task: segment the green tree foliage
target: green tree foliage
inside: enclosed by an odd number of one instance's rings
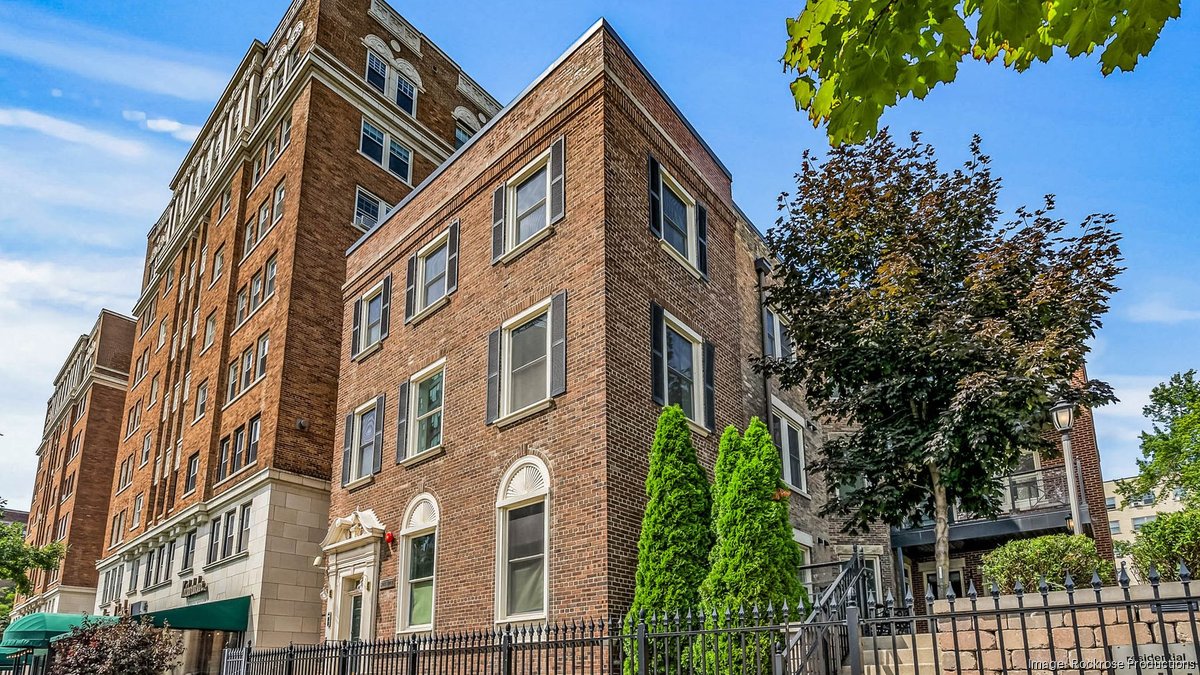
[[[883,110],[908,97],[923,99],[937,84],[953,82],[963,59],[969,56],[989,62],[1001,57],[1004,65],[1023,72],[1036,61],[1047,62],[1057,51],[1073,58],[1100,50],[1101,72],[1106,76],[1117,70],[1132,71],[1141,57],[1148,55],[1167,21],[1180,16],[1181,0],[965,0],[806,0],[799,17],[787,19],[788,38],[782,62],[797,75],[790,87],[798,108],[806,111],[815,126],[825,123],[831,143],[858,142],[875,133]]]
[[[764,610],[768,605],[796,607],[803,601],[804,590],[798,576],[801,554],[792,534],[788,513],[790,492],[783,487],[781,457],[764,422],[754,417],[741,441],[741,448],[735,461],[718,458],[718,466],[732,466],[724,485],[718,482],[714,505],[716,541],[711,557],[711,567],[701,589],[703,605],[707,610],[758,606]],[[726,453],[737,447],[731,443],[722,443],[721,452]]]
[[[717,529],[717,522],[719,518],[719,510],[724,502],[723,494],[728,488],[735,469],[743,454],[741,434],[735,426],[730,425],[724,431],[720,440],[718,454],[714,470],[714,478],[712,490],[712,527],[714,534]]]
[[[1115,568],[1112,561],[1103,558],[1098,554],[1094,539],[1083,535],[1054,534],[1026,539],[1013,540],[993,550],[983,557],[981,566],[984,579],[997,584],[1004,593],[1011,592],[1018,580],[1026,590],[1036,590],[1043,577],[1052,590],[1064,589],[1066,574],[1070,574],[1077,587],[1089,587],[1093,573],[1099,574],[1103,584],[1111,584],[1115,578]]]
[[[638,545],[638,563],[635,580],[636,586],[631,616],[643,609],[653,612],[681,610],[697,606],[700,586],[706,575],[712,540],[710,524],[712,506],[707,476],[700,465],[691,441],[691,432],[684,414],[678,406],[668,406],[660,415],[650,456],[646,487],[647,502]]]
[[[55,643],[54,656],[47,675],[155,675],[169,671],[177,665],[183,652],[182,634],[177,632],[156,628],[146,619],[140,620],[124,617],[114,623],[87,621],[73,629],[70,636]]]
[[[1140,499],[1142,495],[1153,493],[1159,498],[1177,488],[1183,488],[1186,502],[1192,505],[1200,505],[1200,400],[1200,383],[1196,379],[1196,370],[1190,370],[1184,373],[1173,375],[1169,381],[1158,385],[1151,391],[1149,404],[1144,409],[1144,414],[1152,423],[1152,431],[1141,433],[1141,446],[1143,458],[1138,460],[1139,474],[1135,478],[1118,483],[1118,490],[1125,499]]]
[[[23,525],[19,523],[0,523],[0,579],[11,581],[17,593],[27,593],[30,589],[29,571],[36,569],[52,570],[57,568],[65,551],[63,546],[57,542],[41,547],[30,546],[25,541],[25,533]],[[0,499],[0,516],[3,516],[5,501]]]
[[[935,557],[942,569],[949,569],[949,505],[958,501],[966,512],[994,515],[1001,501],[1000,476],[1015,470],[1022,450],[1055,451],[1045,435],[1049,408],[1058,398],[1092,407],[1115,400],[1107,383],[1079,379],[1091,339],[1108,307],[1121,259],[1112,216],[1091,216],[1069,234],[1065,222],[1051,217],[1053,198],[1039,211],[1017,210],[1015,222],[999,226],[998,187],[976,137],[964,168],[947,173],[940,171],[932,149],[914,134],[909,145],[899,146],[886,131],[862,145],[833,147],[823,163],[806,151],[794,194],[780,197],[781,218],[767,238],[777,261],[770,301],[790,327],[795,358],[761,362],[787,388],[802,388],[814,414],[848,424],[851,431],[826,441],[813,468],[825,474],[832,495],[823,513],[844,516],[848,531],[865,531],[869,524],[900,525],[908,518],[931,517],[935,522]],[[837,486],[865,485],[836,494]]]
[[[1137,534],[1133,543],[1127,550],[1133,561],[1134,572],[1141,581],[1148,581],[1150,566],[1155,567],[1162,579],[1172,581],[1179,580],[1179,563],[1185,563],[1194,577],[1200,567],[1200,508],[1190,508],[1180,512],[1159,514],[1154,521],[1145,524]]]
[[[10,618],[15,598],[15,590],[11,586],[0,589],[0,634],[7,628],[10,622]]]

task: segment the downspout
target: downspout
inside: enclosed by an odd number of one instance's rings
[[[766,357],[766,304],[764,278],[771,270],[770,263],[764,258],[760,257],[755,260],[756,279],[758,296],[758,311],[760,323],[760,346],[762,355]],[[763,371],[762,376],[763,402],[763,415],[762,420],[770,426],[771,416],[770,378],[767,373]]]

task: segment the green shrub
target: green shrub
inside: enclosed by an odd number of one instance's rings
[[[1112,561],[1102,558],[1098,553],[1093,539],[1083,535],[1055,534],[1026,539],[1013,540],[985,555],[981,561],[984,580],[997,582],[1002,592],[1010,593],[1018,580],[1026,590],[1035,592],[1043,576],[1051,589],[1060,591],[1064,586],[1065,576],[1069,572],[1077,587],[1089,587],[1094,572],[1098,573],[1103,583],[1112,584],[1115,578],[1115,568]],[[982,594],[986,589],[979,589]]]
[[[1172,581],[1179,580],[1179,562],[1185,562],[1192,574],[1196,576],[1200,561],[1200,509],[1189,509],[1184,511],[1157,515],[1156,520],[1145,524],[1137,534],[1134,543],[1126,549],[1133,561],[1134,574],[1144,582],[1148,579],[1150,567],[1154,566],[1163,580]]]

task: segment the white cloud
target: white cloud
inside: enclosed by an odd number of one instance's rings
[[[103,32],[25,8],[0,6],[0,54],[28,62],[68,72],[101,82],[192,101],[210,101],[218,97],[225,87],[227,75],[207,65],[204,57],[175,50],[165,46]]]
[[[63,95],[63,91],[58,88],[53,88],[50,92],[51,96],[55,98],[61,98]]]
[[[201,130],[200,126],[185,124],[169,118],[149,118],[145,112],[134,110],[124,110],[122,114],[123,118],[128,121],[138,122],[141,127],[150,131],[158,133],[166,133],[179,140],[190,142],[194,141]]]
[[[147,153],[146,147],[140,143],[91,129],[78,124],[26,109],[14,108],[0,108],[0,126],[31,130],[51,137],[82,145],[117,156],[129,158],[139,158]]]
[[[1124,478],[1137,474],[1136,459],[1141,457],[1140,444],[1140,433],[1149,429],[1150,423],[1143,417],[1143,409],[1149,402],[1149,395],[1152,388],[1166,380],[1165,376],[1091,374],[1096,378],[1107,382],[1112,385],[1120,402],[1095,409],[1094,414],[1098,443],[1102,459],[1102,468],[1105,479]]]
[[[1128,319],[1140,323],[1173,324],[1200,320],[1200,309],[1190,309],[1177,306],[1171,299],[1161,296],[1155,296],[1143,300],[1131,306],[1127,311]]]

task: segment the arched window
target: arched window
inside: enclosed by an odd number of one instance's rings
[[[506,620],[544,618],[546,614],[548,587],[548,573],[547,566],[549,507],[549,473],[544,463],[536,457],[529,456],[518,460],[505,474],[501,482],[497,502],[498,515],[497,594],[496,610],[497,618]]]
[[[399,577],[401,584],[399,599],[400,631],[429,630],[433,628],[435,596],[436,537],[440,514],[435,498],[427,493],[422,493],[413,499],[406,509],[403,521]]]

